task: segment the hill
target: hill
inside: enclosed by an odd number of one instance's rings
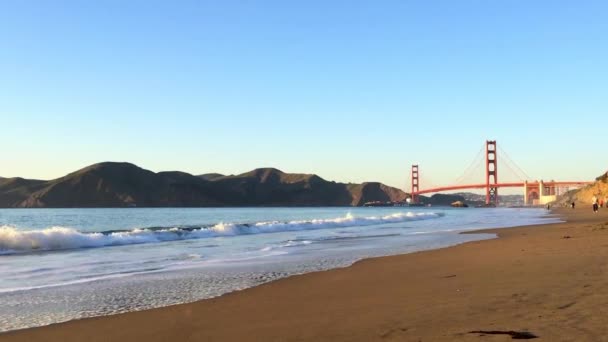
[[[353,198],[352,203],[353,206],[360,206],[367,202],[379,201],[384,202],[398,202],[405,201],[408,196],[406,193],[396,188],[390,187],[378,182],[367,182],[362,184],[349,184],[347,188]]]
[[[218,203],[206,195],[206,181],[186,173],[176,172],[168,172],[154,173],[129,163],[120,163],[106,162],[92,165],[55,180],[45,182],[37,181],[37,188],[24,199],[9,205],[16,207],[110,207],[133,206],[185,206],[205,204],[209,205]],[[6,196],[0,191],[0,200]]]
[[[486,196],[485,194],[479,194],[468,192],[459,192],[452,195],[458,195],[463,197],[466,203],[473,205],[481,205],[485,204]],[[523,205],[523,195],[501,195],[499,190],[498,200],[501,206],[519,206]]]
[[[45,181],[25,179],[18,177],[12,178],[0,178],[0,207],[12,207],[16,204],[24,201],[33,193],[44,187]]]
[[[205,180],[209,180],[211,181],[219,179],[223,177],[225,177],[226,176],[218,173],[208,173],[206,174],[199,175],[197,176]]]
[[[369,201],[400,201],[406,198],[406,192],[378,183],[348,184],[328,181],[314,174],[298,174],[286,173],[274,168],[260,168],[238,175],[205,174],[198,176],[176,171],[156,173],[129,163],[105,162],[86,167],[58,179],[47,181],[18,178],[0,178],[0,207],[205,207],[230,206],[358,206]]]
[[[429,199],[427,203],[429,203],[433,205],[440,205],[447,206],[457,201],[469,203],[463,196],[454,194],[433,194]]]

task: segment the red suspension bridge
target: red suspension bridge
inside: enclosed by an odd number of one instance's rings
[[[531,181],[529,176],[528,176],[501,150],[506,156],[505,160],[511,163],[515,167],[511,167],[505,162],[505,166],[521,180],[513,182],[498,182],[498,151],[496,141],[486,141],[484,154],[482,149],[477,157],[485,155],[485,177],[484,182],[476,183],[469,183],[421,189],[419,165],[412,165],[411,172],[411,201],[414,203],[419,203],[419,195],[449,191],[472,189],[485,189],[486,199],[486,205],[491,206],[498,206],[498,188],[522,188],[524,195],[524,204],[546,204],[556,199],[556,196],[572,187],[579,187],[591,183],[584,181]],[[475,160],[458,180],[465,180],[475,169]]]

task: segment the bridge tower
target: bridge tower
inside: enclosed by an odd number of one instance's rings
[[[486,143],[486,205],[498,205],[498,197],[497,186],[498,182],[497,177],[497,154],[496,141],[491,141],[487,140]]]
[[[414,203],[418,203],[419,180],[418,166],[419,165],[412,165],[411,170],[411,202]]]

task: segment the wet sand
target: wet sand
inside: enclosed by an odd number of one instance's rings
[[[138,312],[81,320],[1,334],[0,341],[307,341],[507,341],[513,337],[537,337],[547,341],[608,341],[608,208],[594,215],[589,207],[574,210],[560,208],[554,212],[566,218],[566,223],[483,231],[499,234],[499,239],[472,242],[438,250],[364,260],[346,268],[295,276],[209,300]]]

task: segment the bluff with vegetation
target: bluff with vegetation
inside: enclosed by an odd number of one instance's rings
[[[0,178],[0,207],[170,207],[268,206],[359,206],[366,202],[375,201],[404,201],[408,195],[401,190],[375,182],[359,184],[348,184],[328,181],[314,174],[289,174],[273,168],[262,168],[238,175],[205,174],[197,176],[182,172],[153,172],[129,163],[106,162],[92,165],[57,179],[48,181],[17,178]]]
[[[572,190],[561,196],[557,200],[558,204],[568,204],[574,202],[584,204],[591,204],[593,196],[595,196],[599,199],[606,198],[608,197],[608,172],[596,178],[596,181],[581,188],[576,190]]]

